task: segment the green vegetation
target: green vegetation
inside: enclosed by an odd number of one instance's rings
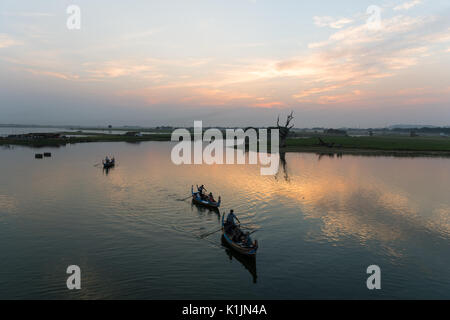
[[[371,152],[382,151],[390,153],[397,152],[412,153],[416,152],[421,154],[430,153],[448,153],[450,156],[450,139],[441,137],[411,137],[390,135],[390,136],[355,137],[343,136],[321,136],[322,140],[328,144],[334,144],[333,147],[321,146],[318,137],[302,138],[293,138],[287,139],[287,151],[322,151],[346,152],[355,153],[355,151],[362,151]]]
[[[344,153],[382,155],[429,155],[450,156],[450,138],[435,136],[422,136],[414,137],[394,135],[353,137],[347,136],[317,135],[312,137],[291,137],[286,140],[286,146],[285,151],[290,152]],[[145,134],[141,136],[131,136],[123,134],[110,134],[78,132],[61,132],[62,138],[42,138],[38,139],[24,138],[0,138],[0,145],[22,145],[34,147],[56,147],[68,144],[95,142],[120,142],[137,143],[147,141],[170,141],[171,137],[171,133],[151,134]],[[319,136],[326,145],[320,144]]]
[[[22,145],[36,147],[56,147],[68,144],[96,142],[122,142],[137,143],[147,141],[170,141],[171,137],[171,134],[146,134],[142,136],[133,136],[119,135],[95,133],[93,134],[88,134],[80,132],[75,133],[73,132],[66,132],[62,135],[71,135],[70,137],[62,138],[29,139],[15,138],[0,138],[0,145]]]

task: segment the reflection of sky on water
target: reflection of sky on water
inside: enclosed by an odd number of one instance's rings
[[[388,297],[411,297],[400,291],[412,281],[416,287],[433,284],[425,296],[440,294],[448,289],[448,283],[439,281],[438,273],[446,274],[447,256],[450,235],[449,160],[434,158],[380,158],[347,156],[340,158],[319,157],[314,154],[287,153],[285,167],[281,166],[278,176],[261,176],[259,165],[206,165],[176,166],[170,162],[170,144],[153,142],[140,144],[112,143],[79,144],[51,150],[52,158],[34,160],[35,149],[17,147],[12,150],[0,150],[2,160],[0,194],[1,249],[10,257],[2,262],[7,273],[14,278],[18,270],[37,280],[36,289],[43,285],[50,297],[65,297],[58,284],[65,275],[53,276],[56,271],[75,260],[80,261],[90,288],[79,297],[147,297],[155,292],[162,292],[164,297],[183,297],[183,288],[197,288],[191,292],[195,297],[204,298],[205,292],[220,298],[226,297],[220,288],[225,284],[234,289],[233,294],[243,298],[255,297],[282,298],[291,296],[314,297],[355,296],[366,297],[354,283],[354,278],[362,264],[377,262],[395,279],[390,282],[395,288],[385,292]],[[189,199],[191,185],[203,183],[216,196],[222,196],[223,204],[220,214],[233,208],[243,223],[259,230],[254,236],[261,244],[255,266],[248,265],[222,252],[220,232],[200,241],[199,235],[218,229],[219,215],[194,206]],[[118,164],[106,175],[98,164],[105,155],[115,156]],[[13,280],[4,278],[9,291],[21,296],[21,279]],[[257,288],[252,288],[254,275],[254,266],[258,272]],[[207,288],[200,283],[206,279],[215,283]],[[330,278],[335,282],[329,289]]]

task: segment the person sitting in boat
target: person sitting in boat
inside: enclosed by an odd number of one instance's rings
[[[253,243],[251,239],[249,231],[248,233],[247,231],[244,235],[242,243],[246,246],[248,247],[252,247],[253,245]]]
[[[213,196],[212,192],[210,192],[208,197],[208,201],[211,202],[216,202]]]
[[[240,230],[239,230],[236,228],[233,230],[232,241],[237,243],[238,242],[240,241]]]
[[[232,241],[238,243],[242,241],[242,237],[243,233],[240,229],[240,228],[234,225],[229,224],[230,228],[228,233],[232,236],[231,237]]]

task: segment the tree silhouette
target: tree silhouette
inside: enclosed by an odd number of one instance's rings
[[[287,116],[286,122],[284,126],[280,126],[279,122],[280,118],[278,115],[277,122],[277,127],[279,131],[280,137],[280,146],[281,148],[285,148],[286,146],[286,139],[289,133],[290,129],[291,129],[295,126],[292,124],[291,126],[290,124],[293,119],[294,119],[293,112],[292,110],[290,114],[290,115]]]

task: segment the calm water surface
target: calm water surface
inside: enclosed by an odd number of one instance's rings
[[[251,165],[205,166],[174,166],[170,160],[171,143],[150,142],[139,144],[113,143],[78,144],[56,149],[0,148],[0,298],[55,298],[232,299],[372,298],[450,298],[450,159],[369,157],[345,156],[341,158],[320,157],[314,154],[287,153],[285,166],[276,177],[260,175],[259,167]],[[222,246],[220,232],[200,240],[200,235],[219,228],[219,214],[194,206],[188,198],[191,184],[204,183],[208,189],[223,197],[223,211],[233,208],[244,223],[260,230],[253,235],[259,240],[260,248],[255,262],[242,259]],[[69,292],[66,287],[66,267],[72,264],[80,265],[82,272],[82,290]],[[366,268],[373,264],[380,265],[382,273],[382,290],[375,292],[366,289]],[[106,154],[115,155],[118,166],[107,173],[96,165]],[[34,152],[52,151],[52,158],[34,160]]]

